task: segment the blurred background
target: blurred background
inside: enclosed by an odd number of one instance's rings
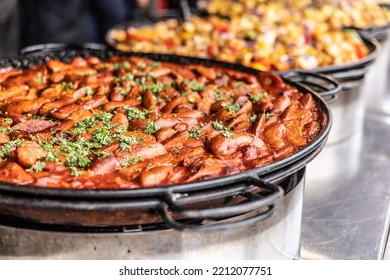
[[[157,14],[159,10],[172,9],[177,9],[179,1],[175,0],[56,0],[0,0],[0,57],[12,56],[17,55],[20,49],[24,47],[37,44],[55,43],[81,44],[86,42],[97,43],[104,43],[104,36],[108,29],[120,23],[128,22],[132,21],[141,22],[146,19],[147,13],[152,14]],[[190,0],[189,3],[194,6],[197,0]]]

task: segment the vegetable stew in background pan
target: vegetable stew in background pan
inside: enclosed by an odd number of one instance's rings
[[[314,21],[319,25],[325,24],[333,28],[342,28],[346,26],[353,26],[359,28],[369,28],[383,26],[390,24],[390,11],[381,5],[387,0],[291,0],[209,0],[206,9],[209,14],[218,15],[231,18],[251,15],[255,15],[261,18],[266,24],[277,22],[291,21],[291,17],[301,22],[310,21]]]
[[[169,53],[173,54],[215,59],[243,65],[264,71],[271,70],[278,70],[282,71],[294,69],[314,70],[321,67],[346,65],[360,61],[370,53],[361,37],[353,30],[334,30],[325,24],[319,25],[313,22],[290,22],[265,25],[262,19],[254,15],[249,15],[244,17],[239,17],[228,20],[214,16],[204,18],[193,16],[189,22],[181,22],[175,19],[159,22],[153,25],[135,28],[130,24],[125,24],[115,27],[108,31],[106,38],[108,43],[116,49],[123,51]]]
[[[71,188],[139,188],[198,181],[233,174],[272,163],[292,155],[311,143],[320,133],[328,123],[327,117],[310,93],[302,93],[286,83],[277,75],[265,72],[254,75],[217,66],[207,67],[197,64],[183,65],[167,62],[157,62],[146,58],[114,56],[105,61],[92,56],[87,58],[76,57],[68,63],[55,60],[23,70],[3,68],[0,75],[0,149],[1,163],[0,180],[11,183],[50,187]]]

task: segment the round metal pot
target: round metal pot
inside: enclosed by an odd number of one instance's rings
[[[0,258],[13,259],[17,258],[122,259],[192,259],[215,258],[250,259],[268,259],[295,258],[299,253],[302,201],[305,167],[325,146],[331,128],[332,118],[326,103],[320,96],[306,86],[285,79],[286,82],[302,91],[312,95],[320,107],[326,123],[320,134],[306,147],[294,154],[279,161],[234,175],[198,182],[142,189],[114,190],[110,189],[94,190],[61,189],[25,186],[4,183],[0,183]],[[181,64],[197,64],[226,67],[236,70],[251,73],[258,73],[258,71],[240,66],[214,61],[169,55],[151,54],[135,54],[82,49],[84,50],[59,50],[33,54],[16,58],[0,60],[0,67],[10,66],[22,68],[41,63],[51,59],[69,60],[77,56],[87,57],[93,55],[103,59],[115,55],[138,56]],[[330,89],[327,95],[334,96],[338,89],[333,80],[329,78]],[[321,75],[302,73],[304,77],[315,77],[324,83],[327,79]],[[228,255],[226,247],[231,251]]]
[[[373,65],[367,75],[366,81],[364,85],[364,94],[365,98],[366,110],[372,113],[379,113],[390,114],[390,66],[389,68],[390,60],[390,40],[388,39],[380,41],[381,45],[381,50],[378,57],[377,61]]]
[[[389,65],[390,61],[390,24],[368,28],[353,28],[363,37],[376,40],[380,43],[381,48],[380,48],[376,62],[372,66],[367,74],[366,80],[363,87],[363,90],[365,98],[365,108],[372,113],[381,113],[390,114],[390,85],[389,81],[390,75],[390,69]],[[385,8],[390,9],[390,4],[380,4]]]
[[[287,184],[292,190],[275,202],[276,211],[273,215],[261,222],[256,223],[250,226],[228,229],[220,231],[181,231],[167,228],[157,229],[143,229],[142,227],[125,230],[121,232],[106,233],[53,231],[21,228],[14,225],[0,226],[0,259],[138,259],[274,259],[293,259],[299,255],[302,208],[302,202],[305,170],[303,169],[285,178],[287,179],[280,184]]]

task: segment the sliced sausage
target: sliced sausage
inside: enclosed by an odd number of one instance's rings
[[[120,107],[132,107],[137,106],[141,104],[141,100],[135,99],[128,99],[130,100],[120,101],[112,101],[105,104],[103,110],[107,112],[110,112]],[[99,104],[98,106],[100,106]]]
[[[210,144],[210,148],[213,153],[218,156],[222,156],[222,157],[231,155],[236,152],[239,148],[250,145],[254,143],[259,147],[257,148],[263,148],[259,141],[254,142],[255,138],[250,135],[246,133],[239,132],[235,133],[233,138],[228,138],[220,134],[213,138]],[[255,139],[261,141],[260,139]]]
[[[171,172],[172,167],[170,166],[157,166],[147,171],[142,173],[140,176],[140,181],[143,186],[148,187],[154,186],[156,185],[160,185],[164,183],[168,177],[170,172]]]
[[[120,162],[116,157],[112,155],[113,156],[106,157],[93,162],[92,166],[91,167],[91,171],[96,175],[101,175],[113,172],[113,171],[117,170],[121,167],[121,163]]]
[[[45,130],[46,129],[54,126],[56,124],[53,122],[48,120],[44,120],[35,119],[31,120],[27,120],[24,122],[19,123],[11,127],[13,128],[11,129],[18,130],[28,133],[34,133]]]
[[[14,102],[8,105],[6,110],[10,113],[21,114],[30,112],[34,112],[38,111],[43,104],[48,102],[48,100],[44,98],[38,98],[34,100],[19,101],[15,102]]]
[[[4,133],[0,133],[0,144],[4,144],[10,141],[10,140],[9,136]]]
[[[118,126],[122,126],[127,128],[129,123],[129,122],[126,115],[123,113],[117,113],[112,117],[111,122],[117,125]]]
[[[34,182],[34,178],[21,167],[18,163],[14,162],[9,162],[11,163],[8,163],[0,169],[0,180],[6,182],[17,184],[25,185],[26,184],[30,184]]]
[[[84,101],[80,103],[81,108],[85,109],[83,110],[88,110],[96,108],[104,104],[108,101],[106,96],[104,95],[94,95],[90,100]]]
[[[36,143],[31,141],[24,141],[21,147],[16,148],[16,157],[19,164],[26,168],[28,168],[35,164],[37,160],[46,157],[47,153]]]

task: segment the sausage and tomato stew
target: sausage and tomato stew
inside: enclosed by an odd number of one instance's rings
[[[46,187],[98,189],[140,188],[190,182],[228,175],[265,165],[289,156],[306,146],[320,133],[327,121],[326,116],[311,95],[300,92],[286,83],[277,75],[265,72],[253,75],[219,67],[208,67],[201,65],[182,65],[166,62],[158,62],[139,57],[125,57],[115,56],[103,61],[95,57],[84,58],[78,57],[67,63],[55,60],[23,70],[3,68],[0,75],[0,181],[11,183]]]

